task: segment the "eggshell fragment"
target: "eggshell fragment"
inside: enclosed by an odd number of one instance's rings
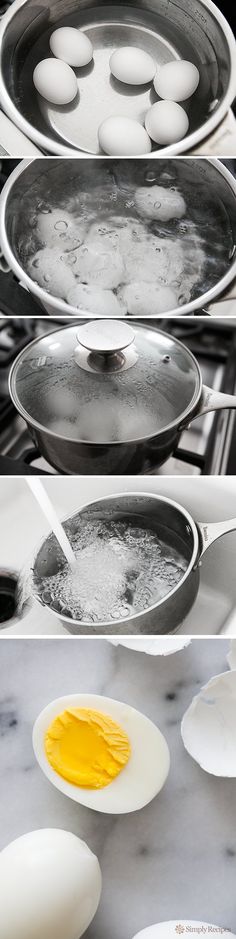
[[[97,858],[88,847],[86,843],[70,832],[54,828],[32,831],[16,839],[3,849],[0,855],[0,939],[57,939],[78,939],[82,936],[94,917],[99,902],[101,890],[101,872]]]
[[[169,100],[156,102],[148,111],[146,116],[145,123],[146,131],[151,139],[160,145],[166,146],[179,141],[184,138],[188,130],[189,122],[186,112],[179,104]]]
[[[173,637],[138,636],[135,637],[129,636],[128,638],[118,637],[110,638],[106,637],[108,642],[115,646],[121,645],[129,649],[155,656],[165,656],[170,655],[181,650],[189,645],[192,639],[185,637],[181,638]]]
[[[64,105],[70,103],[75,97],[78,91],[77,80],[75,74],[71,68],[67,63],[55,58],[47,58],[38,63],[33,72],[33,82],[39,94],[52,104],[59,105]]]
[[[164,939],[175,939],[179,935],[193,934],[197,935],[201,935],[203,932],[208,934],[212,932],[220,934],[222,931],[222,935],[227,938],[235,939],[235,934],[224,928],[218,927],[208,923],[204,923],[201,921],[186,921],[181,918],[178,920],[159,923],[150,926],[142,930],[132,938],[135,939]]]
[[[194,698],[183,718],[181,728],[182,737],[185,747],[194,760],[207,772],[220,777],[236,777],[236,671],[229,671],[213,677]]]
[[[109,62],[112,75],[117,79],[122,82],[133,85],[140,85],[148,83],[152,81],[156,72],[156,64],[151,56],[142,50],[135,47],[129,46],[117,49],[112,55]]]
[[[50,48],[54,56],[65,62],[70,66],[75,67],[84,67],[93,59],[93,49],[92,44],[87,36],[81,31],[72,27],[60,27],[51,34],[49,42]]]
[[[236,639],[232,639],[230,645],[230,650],[227,656],[227,660],[229,665],[232,670],[236,668]]]
[[[134,199],[137,210],[141,217],[155,220],[168,221],[175,218],[181,218],[186,212],[186,204],[184,199],[177,189],[173,190],[162,186],[154,185],[151,187],[141,187],[135,191]]]
[[[144,127],[137,121],[127,117],[117,116],[107,118],[100,126],[98,132],[98,136],[100,147],[107,155],[116,156],[142,155],[151,151],[151,141]]]
[[[184,101],[194,94],[198,86],[200,78],[199,71],[193,63],[185,60],[179,60],[177,61],[170,61],[157,70],[154,80],[154,87],[156,92],[160,98],[177,102]]]

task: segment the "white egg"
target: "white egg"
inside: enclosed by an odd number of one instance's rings
[[[92,921],[98,906],[101,890],[101,872],[97,858],[83,841],[70,832],[53,828],[33,831],[11,842],[0,854],[0,939],[57,939],[79,939]]]
[[[100,126],[98,132],[98,136],[100,147],[107,155],[116,156],[142,155],[151,151],[151,142],[145,129],[138,121],[125,117],[108,117]]]
[[[183,939],[186,934],[199,935],[214,933],[216,935],[223,935],[225,939],[235,939],[235,934],[224,928],[200,921],[185,921],[180,915],[179,920],[157,923],[145,928],[136,934],[132,939],[175,939],[179,935],[183,935]]]
[[[110,290],[105,290],[98,287],[94,287],[82,284],[76,284],[67,294],[67,303],[79,310],[92,314],[95,316],[115,316],[117,317],[126,315],[127,311],[124,301],[118,299],[116,295]]]
[[[78,248],[83,243],[86,232],[86,225],[79,222],[76,223],[74,217],[68,213],[65,209],[56,209],[46,212],[39,212],[37,219],[37,234],[47,247],[52,247],[59,246],[60,251],[72,250]]]
[[[51,248],[43,248],[36,253],[30,260],[28,264],[28,272],[30,277],[39,284],[39,286],[54,296],[66,299],[68,292],[76,283],[75,278],[70,268],[64,263],[63,258],[59,255],[58,250]]]
[[[144,238],[140,243],[132,244],[127,252],[125,267],[125,274],[123,285],[144,282],[158,290],[165,289],[175,283],[182,281],[185,262],[184,249],[181,240],[175,245],[175,251],[173,251],[173,241],[170,237],[162,238],[154,235]]]
[[[33,82],[39,94],[52,104],[59,105],[64,105],[70,103],[75,97],[78,91],[77,80],[74,72],[68,64],[58,59],[48,58],[38,63],[33,72]]]
[[[137,210],[142,217],[156,220],[167,221],[174,218],[181,218],[186,212],[186,206],[185,201],[181,194],[177,190],[173,190],[160,186],[154,184],[151,188],[147,187],[141,187],[135,191],[134,199]]]
[[[88,245],[90,243],[102,250],[106,249],[113,252],[113,250],[119,248],[119,230],[116,224],[116,218],[112,217],[107,220],[101,217],[100,221],[92,223],[88,231],[86,240]]]
[[[154,87],[156,92],[160,98],[170,100],[174,102],[184,101],[194,94],[199,84],[200,76],[198,69],[193,63],[183,60],[169,62],[158,69],[154,79]]]
[[[93,47],[88,37],[78,29],[71,27],[60,27],[51,34],[49,42],[50,48],[54,56],[65,62],[70,66],[77,67],[84,67],[93,59]]]
[[[140,85],[148,83],[152,81],[156,72],[156,64],[151,56],[141,49],[131,46],[127,46],[116,50],[112,55],[109,62],[112,75],[118,80],[127,84],[136,85]]]
[[[155,656],[166,656],[181,651],[191,643],[191,638],[185,637],[178,638],[174,636],[170,636],[164,637],[151,635],[151,636],[146,635],[144,636],[138,635],[136,636],[106,638],[108,642],[115,646],[121,645],[131,650],[140,652]]]
[[[185,110],[179,104],[169,101],[161,101],[157,102],[151,107],[147,113],[145,121],[145,125],[147,132],[152,140],[162,146],[166,146],[179,141],[186,135],[189,125],[189,121]]]
[[[123,259],[118,251],[113,251],[101,243],[90,241],[89,244],[83,244],[76,252],[76,259],[73,265],[73,273],[78,276],[81,282],[93,286],[98,286],[107,289],[114,289],[122,282],[124,271]]]
[[[147,232],[146,225],[135,218],[116,216],[110,216],[108,221],[103,219],[99,222],[93,223],[88,232],[86,240],[88,244],[92,243],[103,251],[105,247],[114,254],[114,249],[119,250],[125,262],[127,253],[134,244],[141,243],[142,237],[147,240]]]
[[[36,758],[42,770],[53,785],[68,797],[87,807],[104,813],[121,814],[136,811],[148,804],[159,792],[162,788],[168,775],[170,762],[169,750],[165,739],[157,726],[141,713],[129,705],[106,697],[94,694],[75,694],[59,698],[50,703],[41,713],[35,723],[33,733],[33,745]],[[67,708],[89,708],[109,716],[118,723],[127,735],[131,746],[131,754],[128,761],[116,778],[103,788],[97,789],[81,788],[65,780],[53,769],[46,756],[44,740],[48,728],[51,722]]]
[[[155,283],[143,282],[142,281],[129,284],[121,289],[118,293],[118,298],[126,305],[129,315],[146,316],[150,317],[159,315],[177,308],[178,302],[175,292],[169,286],[162,287]]]

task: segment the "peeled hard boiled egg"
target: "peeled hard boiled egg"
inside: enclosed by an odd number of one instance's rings
[[[95,316],[108,316],[106,317],[115,316],[117,317],[126,315],[127,309],[124,302],[118,300],[117,296],[110,290],[83,284],[75,284],[68,293],[66,298],[68,303],[79,310],[92,314]]]
[[[86,66],[93,59],[93,49],[92,44],[86,35],[78,29],[71,27],[60,27],[51,34],[49,42],[50,48],[55,57],[66,62],[69,66],[80,67]]]
[[[152,81],[156,72],[156,64],[150,55],[142,50],[135,47],[129,47],[127,46],[116,50],[112,55],[109,62],[112,75],[118,80],[127,84],[136,85],[141,85]]]
[[[36,721],[33,732],[33,746],[36,757],[42,770],[55,787],[75,801],[88,807],[105,813],[120,814],[138,810],[151,801],[162,788],[168,775],[170,762],[168,746],[159,729],[145,716],[127,704],[103,696],[91,694],[75,694],[56,699],[43,710]]]
[[[167,221],[174,218],[180,218],[186,213],[186,206],[183,196],[176,190],[172,190],[158,185],[154,185],[150,188],[146,187],[141,187],[135,191],[134,199],[137,210],[142,217],[156,220]]]
[[[101,890],[101,872],[97,858],[91,851],[86,843],[70,832],[51,828],[33,831],[11,842],[0,854],[0,939],[57,939],[79,939],[92,921],[98,906]]]
[[[151,139],[160,145],[165,146],[180,141],[187,133],[189,125],[189,121],[186,113],[180,105],[169,100],[157,102],[148,110],[145,121],[145,125],[147,132]]]
[[[144,127],[138,121],[125,117],[108,117],[100,126],[98,132],[98,136],[100,147],[107,155],[116,156],[142,155],[151,151],[151,141]]]
[[[75,74],[71,68],[67,63],[55,58],[47,58],[38,63],[33,72],[33,82],[39,94],[52,104],[59,105],[64,105],[71,102],[75,97],[78,91],[77,80]]]
[[[181,60],[168,62],[159,69],[158,69],[154,79],[154,87],[156,92],[160,98],[170,100],[176,102],[184,101],[194,94],[199,83],[200,76],[197,68],[192,62]]]
[[[142,930],[135,935],[132,939],[176,939],[179,933],[184,936],[187,933],[195,935],[208,934],[210,933],[221,934],[228,939],[235,939],[235,935],[230,931],[224,928],[207,923],[203,923],[202,921],[186,921],[181,918],[176,921],[171,921],[154,924]]]

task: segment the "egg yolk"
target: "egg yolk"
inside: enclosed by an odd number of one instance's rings
[[[100,789],[110,784],[119,774],[126,765],[130,757],[131,749],[129,739],[125,731],[109,716],[98,711],[87,708],[72,708],[64,711],[55,718],[48,728],[45,737],[45,748],[48,761],[56,772],[66,780],[79,787],[91,789]]]

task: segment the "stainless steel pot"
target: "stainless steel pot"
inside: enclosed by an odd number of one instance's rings
[[[42,456],[60,472],[68,474],[96,475],[141,473],[147,463],[151,466],[161,465],[176,448],[181,434],[191,420],[212,410],[226,408],[236,408],[236,396],[217,393],[203,385],[198,364],[191,352],[180,342],[164,332],[139,323],[132,323],[132,328],[123,321],[100,320],[79,326],[74,325],[62,328],[33,341],[20,352],[11,369],[9,380],[9,389],[14,404],[25,421]]]
[[[19,281],[35,295],[49,314],[65,317],[72,315],[94,318],[87,310],[81,311],[58,296],[54,296],[32,279],[28,272],[25,244],[32,235],[39,204],[65,207],[75,194],[81,201],[81,214],[84,207],[84,194],[92,217],[98,223],[111,205],[113,215],[138,216],[134,207],[127,209],[127,202],[132,201],[135,187],[159,185],[177,187],[184,197],[187,207],[187,215],[177,223],[181,227],[181,222],[189,222],[184,236],[178,227],[174,231],[166,224],[161,223],[162,237],[173,238],[173,246],[177,235],[183,247],[186,269],[182,278],[178,298],[179,306],[169,311],[171,315],[185,315],[204,308],[225,291],[236,276],[236,181],[226,167],[216,159],[192,159],[145,160],[98,160],[95,174],[89,160],[42,160],[22,161],[10,176],[2,191],[0,202],[0,244],[7,262]],[[195,227],[192,264],[197,273],[196,280],[189,290],[187,253],[192,234],[192,222]],[[201,243],[205,263],[200,265],[198,247]],[[148,299],[142,316],[150,316]]]
[[[82,621],[74,620],[60,612],[49,604],[42,599],[42,591],[45,599],[42,583],[43,579],[59,572],[64,566],[64,558],[52,532],[45,540],[37,551],[32,564],[32,593],[39,602],[53,611],[70,633],[95,634],[155,634],[170,633],[176,630],[184,620],[193,605],[198,591],[201,560],[208,547],[221,536],[236,529],[236,518],[217,523],[196,523],[185,508],[172,500],[160,496],[141,493],[125,493],[104,497],[89,504],[63,522],[69,541],[81,524],[85,525],[96,519],[110,520],[125,517],[141,516],[147,526],[157,529],[165,543],[180,552],[187,563],[187,568],[181,580],[175,588],[170,591],[166,597],[140,613],[122,620],[90,624]],[[91,570],[91,592],[93,589],[93,574]]]
[[[236,90],[235,43],[230,27],[219,9],[209,0],[177,0],[140,0],[138,5],[132,0],[127,0],[121,7],[118,2],[109,5],[89,0],[54,0],[50,4],[45,0],[16,0],[3,17],[0,29],[0,104],[9,117],[42,151],[63,155],[71,154],[72,149],[94,153],[98,153],[97,130],[102,120],[111,114],[121,114],[143,120],[143,115],[155,98],[150,88],[122,90],[116,80],[110,80],[109,59],[112,50],[123,45],[137,45],[153,55],[159,66],[170,59],[185,58],[195,63],[200,73],[200,84],[193,98],[186,104],[190,118],[190,131],[183,141],[158,152],[173,154],[181,153],[198,146],[222,121],[235,96]],[[49,56],[49,36],[54,28],[65,24],[78,26],[86,31],[94,45],[94,63],[78,72],[79,96],[68,108],[51,107],[36,94],[32,81],[33,69],[39,60]]]

